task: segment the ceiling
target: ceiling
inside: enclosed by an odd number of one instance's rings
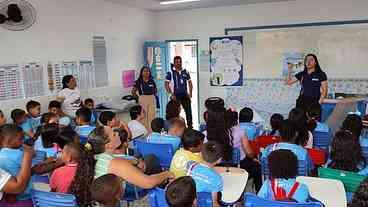
[[[271,2],[294,1],[296,0],[201,0],[198,2],[192,2],[175,4],[167,5],[160,5],[160,1],[165,1],[163,0],[104,0],[107,1],[124,4],[127,5],[141,8],[153,11],[181,10],[190,9],[203,8],[223,6],[227,6],[247,4],[264,3]]]

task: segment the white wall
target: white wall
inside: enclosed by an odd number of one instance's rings
[[[311,0],[307,1],[303,0],[290,1],[277,3],[256,4],[228,7],[208,8],[192,10],[169,12],[162,12],[158,14],[158,20],[157,37],[162,40],[169,39],[199,39],[200,50],[208,50],[209,37],[224,35],[224,29],[231,27],[240,27],[298,23],[328,21],[349,20],[356,19],[367,19],[368,0]],[[208,72],[200,72],[200,105],[202,106],[205,99],[210,96],[220,96],[225,97],[225,88],[209,87],[209,76]]]
[[[38,13],[38,18],[36,24],[28,30],[20,32],[7,31],[0,27],[0,64],[5,64],[20,63],[30,61],[39,61],[43,62],[54,61],[88,59],[93,60],[92,41],[92,36],[104,36],[107,44],[107,62],[109,77],[109,87],[102,90],[91,90],[83,92],[83,95],[92,94],[96,97],[102,99],[98,96],[120,96],[128,91],[121,89],[121,71],[127,69],[133,69],[140,68],[143,61],[143,42],[155,38],[155,14],[151,12],[135,8],[120,5],[99,0],[29,0],[34,6]],[[24,107],[26,100],[12,100],[8,101],[0,102],[0,109],[8,114],[13,107]],[[41,101],[44,106],[47,106],[50,97],[39,97],[34,99]]]

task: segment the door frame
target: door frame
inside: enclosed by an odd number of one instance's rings
[[[196,73],[197,79],[197,99],[198,111],[197,115],[198,121],[198,127],[199,127],[201,123],[200,122],[200,103],[199,80],[199,70],[200,72],[199,63],[199,39],[172,39],[170,40],[166,40],[166,42],[168,45],[168,51],[169,54],[170,53],[170,43],[173,42],[190,42],[188,41],[196,42],[196,46],[197,46],[196,50],[197,54],[197,75]],[[171,56],[168,54],[168,58]],[[169,64],[170,64],[171,59],[170,61],[169,59]]]

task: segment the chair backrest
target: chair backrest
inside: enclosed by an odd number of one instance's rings
[[[240,149],[238,148],[233,148],[232,159],[228,161],[223,161],[222,164],[226,165],[230,165],[239,167],[240,165]]]
[[[76,207],[78,206],[74,195],[57,193],[40,191],[36,190],[32,190],[31,194],[32,196],[33,206],[36,207],[51,207],[49,206],[56,207]]]
[[[244,200],[244,207],[322,207],[322,204],[318,203],[319,202],[300,203],[283,202],[270,200],[258,197],[258,196],[252,193],[245,193]]]
[[[332,136],[330,130],[328,131],[317,131],[317,130],[313,132],[313,146],[314,148],[318,148],[323,150],[327,152],[329,151],[329,148]]]
[[[365,178],[365,176],[357,174],[357,173],[339,170],[328,168],[318,168],[318,176],[322,178],[326,178],[340,180],[344,185],[346,193],[347,192],[355,192],[359,185]]]
[[[326,162],[326,155],[324,150],[316,149],[311,149],[307,148],[308,153],[310,157],[313,162],[313,164],[317,166],[321,166],[325,164]]]
[[[253,150],[256,154],[257,156],[260,152],[261,148],[266,148],[268,145],[281,142],[281,137],[268,135],[263,135],[265,136],[260,136],[255,139],[256,140],[250,141],[250,144]]]
[[[308,174],[308,165],[307,160],[298,160],[298,176],[307,176]],[[268,178],[269,174],[268,162],[267,158],[263,158],[262,160],[261,158],[261,165],[262,175],[266,176],[264,177],[267,178]]]
[[[151,154],[155,155],[160,160],[160,164],[162,168],[168,169],[170,166],[172,158],[173,158],[174,154],[173,148],[171,144],[148,143],[143,141],[137,141],[136,143],[136,147],[135,151],[143,156],[145,156]]]
[[[151,190],[150,191],[148,195],[149,202],[149,206],[151,207],[169,207],[166,200],[165,194],[165,190],[161,188],[155,188]],[[197,193],[197,206],[200,207],[212,207],[212,197],[211,193]]]

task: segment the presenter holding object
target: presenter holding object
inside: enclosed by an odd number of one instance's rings
[[[304,70],[298,73],[294,76],[292,76],[292,72],[293,71],[289,70],[286,82],[287,85],[292,85],[297,82],[300,82],[301,86],[300,94],[296,102],[296,107],[303,109],[305,111],[307,111],[308,107],[313,104],[316,103],[322,104],[324,99],[327,97],[328,89],[328,84],[327,77],[326,73],[322,71],[317,58],[315,54],[307,54],[304,60]]]

